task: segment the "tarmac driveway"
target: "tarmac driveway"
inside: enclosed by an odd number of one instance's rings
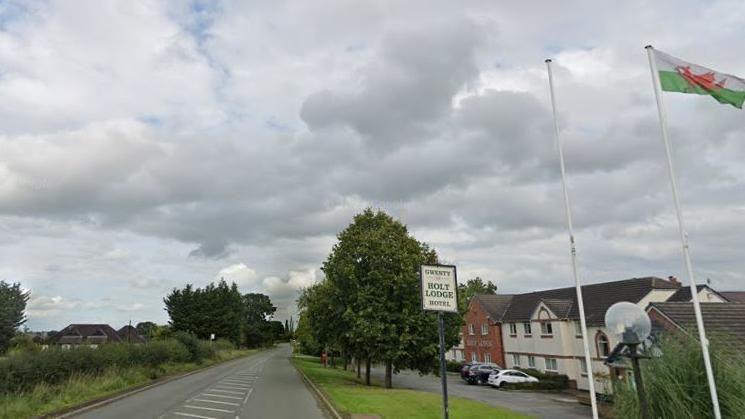
[[[573,397],[559,393],[552,393],[498,390],[489,386],[467,385],[460,378],[458,374],[448,373],[448,395],[480,401],[495,406],[508,408],[515,411],[539,418],[566,419],[587,418],[592,416],[590,407],[579,404]],[[393,385],[397,388],[406,388],[437,393],[441,393],[441,387],[440,378],[432,375],[419,376],[415,371],[402,371],[393,377]],[[371,374],[382,382],[384,378],[384,368],[374,368]]]

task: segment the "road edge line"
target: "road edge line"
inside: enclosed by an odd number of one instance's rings
[[[314,394],[323,402],[325,406],[333,415],[335,419],[343,419],[332,403],[328,399],[324,394],[302,370],[294,362],[290,362],[300,374],[308,386],[312,389]]]
[[[241,357],[232,359],[206,366],[187,372],[176,375],[160,378],[150,382],[126,389],[120,391],[111,395],[81,403],[75,406],[69,407],[34,417],[37,419],[46,419],[50,418],[59,419],[69,418],[112,403],[125,398],[150,389],[203,371],[230,362],[235,361],[254,356],[263,351],[261,350],[254,353]]]

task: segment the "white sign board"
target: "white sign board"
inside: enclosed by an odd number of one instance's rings
[[[457,295],[457,286],[456,267],[451,265],[421,265],[420,269],[422,296],[422,306],[424,310],[448,312],[458,312]]]
[[[215,334],[213,333],[214,334],[210,334],[210,340],[215,340]]]

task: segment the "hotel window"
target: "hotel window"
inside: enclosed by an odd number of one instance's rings
[[[531,324],[530,322],[523,322],[524,335],[528,336],[532,335],[532,331]]]
[[[545,322],[541,322],[541,334],[544,335],[549,335],[547,336],[553,335],[552,323],[548,321],[543,321]]]
[[[518,367],[520,366],[520,355],[518,354],[513,354],[512,357],[513,362],[513,366]]]
[[[509,323],[509,331],[510,335],[516,335],[517,333],[517,327],[515,323]]]
[[[606,335],[599,331],[596,337],[597,348],[597,352],[599,357],[607,357],[610,352],[610,344],[608,339]]]
[[[477,354],[476,352],[472,352],[471,355],[471,360],[472,362],[476,362],[478,361],[477,358]]]
[[[491,363],[491,354],[489,353],[485,353],[484,356],[484,362],[487,363]]]
[[[577,321],[574,321],[575,335],[576,337],[581,338],[582,334],[582,330],[581,323],[579,320],[575,320]]]
[[[587,375],[587,367],[585,359],[579,359],[580,366],[580,370],[582,375]]]
[[[469,324],[468,327],[469,335],[473,335],[475,334],[474,332],[474,328],[473,324]]]
[[[557,360],[553,358],[546,358],[545,361],[545,370],[548,371],[552,372],[556,372],[558,371]]]
[[[535,368],[535,357],[531,355],[529,355],[528,358],[528,367],[533,368]]]
[[[484,335],[488,335],[488,324],[482,324],[481,327],[481,334]]]

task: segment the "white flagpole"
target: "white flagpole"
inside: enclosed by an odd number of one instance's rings
[[[671,183],[674,205],[678,221],[684,259],[687,271],[699,336],[712,403],[715,419],[721,419],[721,415],[717,392],[708,347],[709,343],[706,337],[701,309],[689,251],[688,237],[683,220],[677,185],[672,157],[671,146],[668,135],[667,128],[666,114],[662,97],[659,76],[654,55],[654,48],[650,44],[644,48],[647,50],[657,106],[663,142],[667,159],[668,172]]]
[[[568,230],[570,241],[572,270],[575,283],[580,318],[585,361],[587,372],[593,418],[598,419],[598,408],[597,404],[593,371],[592,370],[592,359],[589,347],[583,297],[578,273],[575,242],[568,190],[566,180],[565,165],[564,161],[563,148],[559,133],[552,73],[551,65],[552,59],[545,59],[547,67],[554,126],[555,139],[559,155],[562,186]]]

